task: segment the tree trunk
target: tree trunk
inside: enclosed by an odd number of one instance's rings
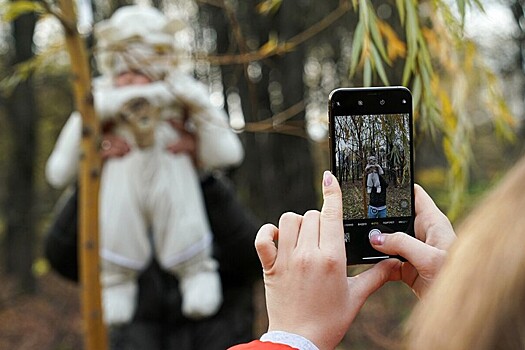
[[[81,153],[79,179],[80,188],[79,197],[79,245],[81,294],[82,312],[84,324],[84,342],[86,350],[107,350],[107,339],[106,330],[102,320],[101,293],[99,274],[99,235],[98,200],[101,162],[98,150],[100,137],[99,132],[99,124],[96,118],[91,90],[91,76],[89,63],[85,45],[76,28],[76,22],[72,0],[62,0],[58,3],[65,18],[64,25],[66,44],[70,58],[76,107],[82,116],[82,130]]]
[[[317,195],[315,189],[313,173],[314,166],[308,139],[285,135],[277,134],[273,138],[270,150],[274,167],[268,166],[267,170],[268,188],[272,188],[271,195],[268,203],[270,207],[276,203],[284,202],[282,206],[278,206],[276,215],[283,211],[291,210],[302,214],[307,210],[317,208]],[[305,96],[303,77],[305,51],[304,45],[300,45],[292,51],[281,57],[275,58],[275,65],[279,71],[279,77],[283,98],[283,111],[304,100]],[[303,14],[307,9],[300,9],[300,3],[291,1],[283,1],[278,14],[278,31],[280,40],[286,41],[305,29]],[[306,137],[306,128],[305,115],[304,111],[290,120],[301,122],[304,126],[304,134]]]
[[[35,282],[31,269],[34,257],[35,227],[34,210],[33,203],[35,198],[34,187],[34,171],[36,136],[36,115],[34,94],[31,76],[18,85],[11,96],[7,100],[7,119],[10,125],[11,145],[8,164],[6,208],[7,220],[5,265],[8,273],[13,274],[18,279],[21,292],[33,292],[35,288]],[[13,33],[15,40],[15,47],[14,64],[33,58],[32,44],[36,18],[34,14],[27,14],[17,18],[13,24]]]

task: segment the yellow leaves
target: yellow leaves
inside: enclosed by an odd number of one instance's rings
[[[276,51],[279,46],[279,41],[278,37],[276,33],[271,33],[270,32],[268,41],[263,45],[260,47],[258,51],[261,56],[265,56],[270,55]]]
[[[441,32],[439,27],[434,26],[433,28],[427,28],[429,27],[422,28],[422,33],[425,41],[428,45],[429,50],[431,51],[434,58],[438,60],[441,65],[448,71],[457,69],[454,61],[452,60],[453,56],[451,52],[453,49],[453,45],[450,45],[450,41],[446,34]]]
[[[448,213],[452,219],[459,213],[461,206],[464,189],[466,187],[470,161],[472,156],[469,135],[468,121],[457,114],[450,97],[449,91],[442,89],[438,91],[441,108],[441,114],[443,123],[442,128],[443,136],[442,147],[449,166],[448,175],[450,198],[451,201]],[[451,95],[455,94],[452,90]]]
[[[478,54],[476,46],[473,42],[469,40],[465,43],[464,48],[465,52],[464,54],[463,65],[463,69],[466,74],[473,74],[476,68],[475,66],[475,62]]]
[[[516,125],[516,117],[510,112],[509,108],[501,94],[499,94],[497,77],[491,72],[487,72],[486,78],[488,91],[486,104],[488,107],[496,133],[502,138],[511,142],[514,142],[516,138],[516,134],[514,130]]]
[[[459,24],[451,27],[450,22],[444,22],[437,16],[432,18],[432,29],[424,29],[424,41],[428,42],[434,61],[434,65],[440,68],[440,79],[436,77],[432,83],[433,94],[437,97],[440,113],[439,119],[433,122],[440,130],[443,138],[442,143],[442,148],[448,163],[448,189],[449,201],[447,213],[452,220],[458,216],[462,209],[465,195],[469,182],[469,171],[474,157],[472,143],[476,136],[474,116],[485,116],[500,137],[510,142],[515,138],[514,129],[514,119],[505,102],[498,87],[499,80],[493,72],[483,63],[475,43],[453,32],[452,28],[460,28]]]
[[[444,129],[450,131],[455,131],[457,124],[457,117],[455,114],[452,104],[448,95],[443,89],[439,93],[439,97],[441,104],[441,109],[442,117],[444,124]]]
[[[514,116],[510,111],[506,103],[502,98],[498,98],[493,104],[495,108],[494,113],[494,117],[493,121],[497,135],[511,142],[516,142],[516,134],[514,130],[516,125],[516,120]]]
[[[276,13],[280,7],[282,3],[282,0],[264,0],[258,4],[256,8],[258,13],[262,15],[271,15]]]
[[[38,56],[20,63],[16,65],[13,73],[3,78],[0,82],[0,95],[4,97],[8,97],[20,83],[27,80],[36,69],[39,65],[39,61]]]
[[[20,1],[8,2],[6,4],[6,10],[3,14],[3,20],[7,22],[13,21],[20,16],[29,13],[33,12],[41,14],[46,12],[46,10],[42,3],[35,1],[22,1],[18,0]]]
[[[10,69],[10,72],[1,78],[0,83],[0,96],[4,97],[8,97],[20,83],[25,81],[34,75],[43,74],[54,74],[57,72],[61,72],[67,66],[67,61],[62,60],[64,52],[64,46],[60,43],[55,45],[51,45],[43,51],[41,51],[30,59],[19,63]]]
[[[404,58],[406,54],[406,44],[400,40],[398,35],[388,23],[384,21],[378,21],[378,27],[387,44],[387,52],[388,58],[392,61],[398,58]]]

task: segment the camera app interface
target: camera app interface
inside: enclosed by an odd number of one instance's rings
[[[345,230],[345,241],[350,242],[352,234],[368,241],[368,235],[376,229],[382,232],[407,231],[412,224],[413,206],[411,163],[411,121],[409,113],[403,114],[345,115],[334,115],[334,155],[335,173],[341,185],[343,196],[343,215]]]

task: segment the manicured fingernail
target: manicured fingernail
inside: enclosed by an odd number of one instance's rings
[[[329,186],[332,184],[332,175],[330,171],[325,171],[323,175],[323,180],[324,186],[328,187]]]
[[[383,245],[385,241],[386,238],[384,234],[375,234],[370,236],[370,240],[371,244],[376,245]]]

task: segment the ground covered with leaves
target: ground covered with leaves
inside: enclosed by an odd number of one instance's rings
[[[83,348],[82,325],[79,308],[79,287],[50,272],[49,272],[37,278],[37,291],[31,295],[16,293],[14,280],[0,272],[0,350],[77,350]],[[365,305],[343,341],[336,350],[358,350],[365,349],[388,350],[398,349],[400,336],[402,332],[402,320],[408,315],[415,300],[410,290],[398,282],[386,286],[372,296]],[[254,330],[255,337],[261,334],[267,329],[267,322],[262,283],[257,283],[254,296],[256,311]],[[355,275],[367,267],[350,268],[350,275]]]
[[[78,290],[77,286],[50,272],[37,278],[37,291],[32,294],[20,294],[15,287],[15,283],[10,277],[0,273],[0,350],[65,350],[82,349],[82,326],[79,307]]]
[[[341,184],[341,188],[343,193],[343,204],[345,219],[350,218],[366,218],[367,212],[366,213],[369,197],[361,181],[354,182],[350,181],[346,181]],[[387,209],[388,217],[409,216],[410,212],[408,208],[403,208],[401,204],[404,203],[411,203],[410,196],[410,190],[408,186],[403,187],[399,186],[389,185],[387,189]]]

